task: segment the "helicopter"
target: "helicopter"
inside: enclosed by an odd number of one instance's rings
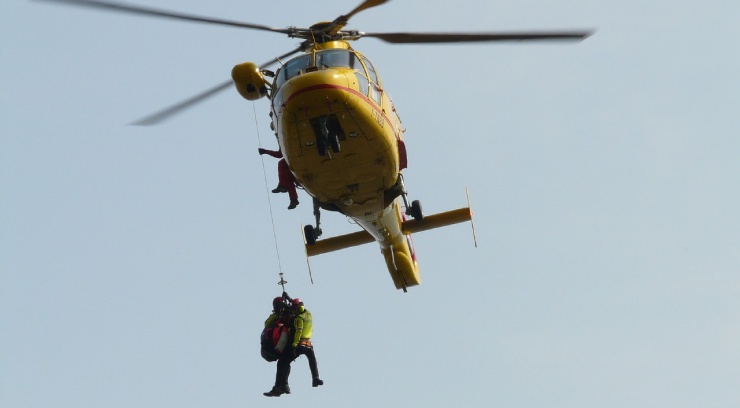
[[[265,98],[270,102],[270,126],[276,136],[282,155],[297,184],[312,197],[314,222],[303,227],[304,243],[307,257],[377,241],[395,287],[404,291],[421,283],[420,271],[411,233],[472,221],[470,201],[467,207],[425,216],[419,200],[409,200],[402,173],[407,166],[407,154],[403,137],[405,129],[375,67],[367,57],[352,47],[351,43],[362,38],[374,38],[392,44],[410,44],[561,40],[584,40],[592,31],[429,33],[372,33],[345,29],[350,19],[358,13],[383,4],[389,0],[365,0],[349,12],[330,21],[320,22],[305,28],[275,28],[263,25],[200,16],[99,0],[39,0],[120,12],[273,32],[302,40],[298,47],[261,65],[246,61],[233,67],[230,79],[188,99],[133,123],[139,125],[156,124],[217,93],[233,86],[244,99],[254,101]],[[361,231],[319,240],[323,233],[320,222],[322,210],[342,214],[361,227]],[[281,65],[274,71],[267,69],[276,63]]]

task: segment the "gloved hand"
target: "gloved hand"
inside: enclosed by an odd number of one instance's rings
[[[258,152],[261,156],[262,155],[266,153],[266,149],[262,148],[258,148]]]

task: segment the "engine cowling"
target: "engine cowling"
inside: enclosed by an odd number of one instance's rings
[[[232,78],[239,94],[246,99],[253,101],[261,98],[267,95],[270,84],[265,78],[257,65],[251,62],[247,62],[236,65],[232,70]]]

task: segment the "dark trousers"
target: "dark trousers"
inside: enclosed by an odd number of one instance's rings
[[[283,386],[287,386],[291,368],[291,364],[299,355],[306,355],[308,360],[312,378],[317,379],[319,378],[319,374],[315,354],[312,346],[298,345],[295,351],[295,358],[290,350],[286,350],[277,361],[277,367],[275,387]]]

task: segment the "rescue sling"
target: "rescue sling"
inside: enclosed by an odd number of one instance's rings
[[[261,351],[261,355],[267,362],[272,362],[277,360],[285,349],[288,343],[289,329],[286,325],[278,324],[277,325],[265,328],[262,332],[260,337]]]

